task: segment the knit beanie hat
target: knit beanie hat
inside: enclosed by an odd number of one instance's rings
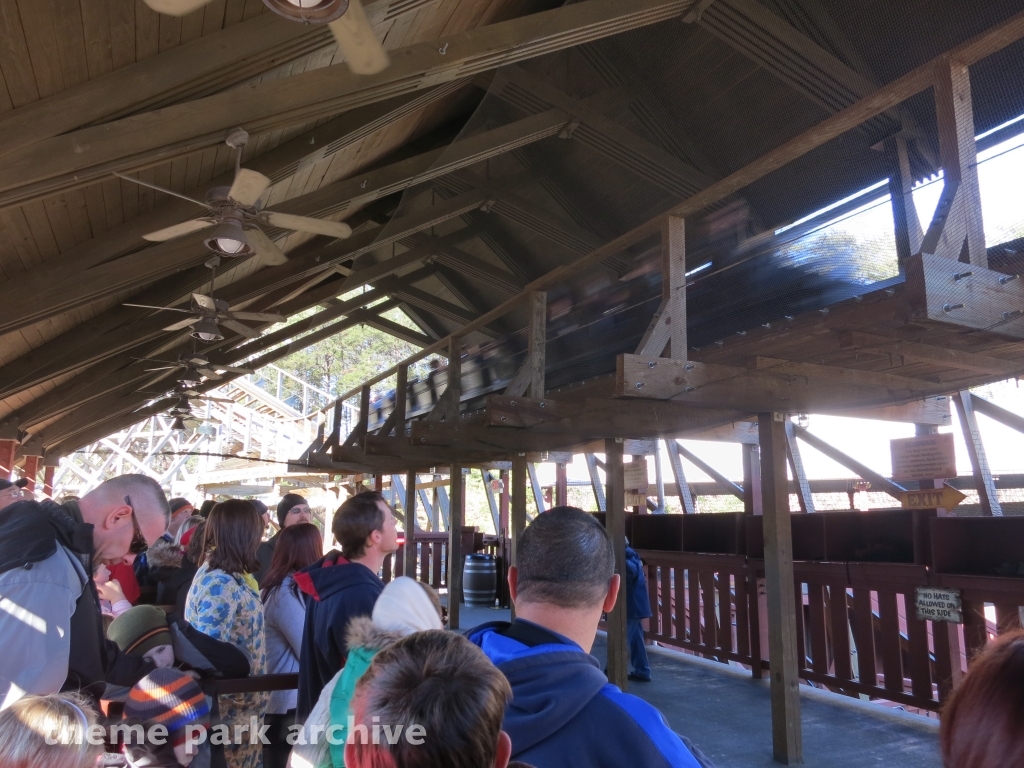
[[[284,528],[284,521],[289,511],[294,507],[301,504],[308,504],[307,500],[302,496],[297,494],[289,493],[283,496],[277,507],[277,514],[280,527]]]
[[[169,500],[168,502],[170,510],[172,516],[185,506],[192,506],[190,502],[186,499],[181,497],[176,497]]]
[[[124,710],[125,717],[163,725],[167,728],[170,739],[177,745],[185,742],[187,726],[191,724],[207,724],[210,710],[209,704],[199,685],[187,674],[174,668],[158,668],[150,673],[131,689]]]
[[[108,638],[117,644],[123,652],[141,655],[161,645],[172,645],[172,638],[169,630],[166,613],[161,609],[152,605],[138,605],[115,618],[108,628]]]

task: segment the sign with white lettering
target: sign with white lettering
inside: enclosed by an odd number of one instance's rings
[[[963,623],[961,598],[959,589],[939,589],[927,587],[916,589],[916,616],[918,620],[944,621],[958,624]]]
[[[891,449],[893,480],[945,479],[957,476],[953,433],[945,433],[925,436],[891,440],[890,445]]]

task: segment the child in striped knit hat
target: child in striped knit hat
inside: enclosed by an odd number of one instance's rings
[[[188,726],[208,727],[210,708],[207,699],[193,678],[180,670],[168,667],[156,669],[140,681],[130,692],[124,711],[125,719],[132,725],[141,725],[147,737],[141,740],[129,734],[123,749],[130,768],[174,768],[191,765],[195,768],[204,768],[209,765],[210,753],[208,744],[196,745],[200,738],[194,730],[190,734]],[[161,737],[162,731],[154,726],[163,726],[166,730],[166,737]],[[188,736],[193,743],[185,743]]]

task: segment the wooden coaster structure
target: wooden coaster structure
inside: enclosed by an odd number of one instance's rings
[[[877,90],[752,163],[704,189],[665,214],[526,285],[520,294],[339,398],[361,397],[361,422],[343,443],[338,430],[324,435],[296,464],[333,470],[408,475],[409,509],[415,509],[415,471],[446,464],[451,465],[451,532],[461,530],[462,467],[511,459],[513,481],[511,519],[512,558],[525,523],[526,463],[541,452],[571,450],[602,440],[607,474],[607,529],[615,544],[617,568],[624,571],[625,503],[623,464],[627,440],[701,434],[756,417],[760,452],[760,479],[775,757],[785,763],[801,762],[798,646],[787,466],[793,434],[787,413],[884,414],[913,421],[928,397],[955,393],[1024,373],[1024,283],[988,267],[982,234],[968,68],[1024,35],[1024,15],[987,32]],[[934,88],[945,185],[931,226],[916,239],[906,222],[897,231],[904,282],[816,311],[745,331],[733,339],[697,350],[687,346],[684,238],[686,219],[920,92]],[[661,304],[636,353],[619,355],[615,373],[555,391],[545,388],[546,290],[660,231],[663,257]],[[461,413],[462,338],[524,305],[529,313],[528,357],[503,394],[489,395],[481,412]],[[407,425],[405,389],[410,365],[434,353],[448,357],[448,386],[428,416]],[[627,666],[624,599],[608,617],[609,679],[625,686]],[[369,432],[370,386],[394,376],[397,382],[396,410],[374,434]],[[450,537],[448,588],[458,595],[461,537]],[[406,547],[406,573],[415,569],[415,549]],[[902,196],[894,195],[894,209],[902,210]],[[894,356],[903,362],[892,372]]]

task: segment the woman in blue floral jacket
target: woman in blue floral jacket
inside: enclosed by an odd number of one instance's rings
[[[210,513],[204,535],[204,558],[194,578],[186,600],[185,619],[198,630],[215,639],[233,644],[250,657],[250,675],[266,674],[266,660],[263,607],[253,573],[260,566],[256,555],[264,523],[254,504],[243,500],[231,500],[217,504]],[[221,719],[230,726],[233,742],[237,726],[246,726],[241,742],[224,746],[229,768],[259,768],[262,764],[262,744],[249,736],[259,734],[268,700],[266,692],[221,696],[219,702]]]

